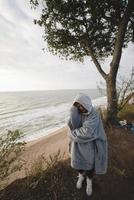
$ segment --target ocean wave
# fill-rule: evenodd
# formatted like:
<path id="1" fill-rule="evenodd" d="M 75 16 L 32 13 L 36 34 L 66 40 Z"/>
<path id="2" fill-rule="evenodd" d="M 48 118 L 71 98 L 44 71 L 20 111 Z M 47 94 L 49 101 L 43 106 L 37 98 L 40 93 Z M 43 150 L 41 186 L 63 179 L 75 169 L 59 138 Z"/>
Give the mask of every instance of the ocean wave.
<path id="1" fill-rule="evenodd" d="M 11 99 L 13 101 L 9 102 L 8 103 L 8 99 L 6 99 L 6 103 L 4 105 L 4 98 L 2 103 L 1 101 L 0 104 L 0 134 L 6 134 L 7 130 L 12 130 L 19 129 L 24 132 L 24 138 L 26 141 L 29 140 L 33 140 L 34 138 L 38 138 L 47 134 L 48 132 L 64 126 L 67 122 L 67 120 L 69 116 L 69 112 L 71 105 L 73 97 L 72 93 L 64 95 L 54 97 L 56 95 L 40 96 L 44 94 L 39 94 L 29 98 L 27 93 L 27 98 L 25 98 L 25 95 L 19 94 L 19 96 L 17 100 L 17 96 Z M 105 106 L 106 104 L 106 97 L 100 97 L 92 101 L 94 106 Z M 8 98 L 10 99 L 10 95 Z"/>

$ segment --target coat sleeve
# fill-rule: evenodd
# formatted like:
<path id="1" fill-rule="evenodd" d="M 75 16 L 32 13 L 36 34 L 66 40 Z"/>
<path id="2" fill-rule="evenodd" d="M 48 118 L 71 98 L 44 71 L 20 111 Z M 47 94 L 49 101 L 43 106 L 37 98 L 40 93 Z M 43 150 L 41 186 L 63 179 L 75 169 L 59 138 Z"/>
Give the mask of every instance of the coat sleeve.
<path id="1" fill-rule="evenodd" d="M 80 143 L 81 143 L 91 142 L 97 139 L 98 137 L 97 130 L 96 132 L 97 124 L 98 119 L 97 121 L 95 120 L 89 119 L 83 123 L 82 127 L 72 130 L 70 130 L 70 135 L 73 141 Z"/>
<path id="2" fill-rule="evenodd" d="M 80 128 L 82 125 L 82 117 L 80 113 L 79 114 L 78 109 L 74 106 L 72 106 L 70 110 L 70 122 L 72 129 Z"/>

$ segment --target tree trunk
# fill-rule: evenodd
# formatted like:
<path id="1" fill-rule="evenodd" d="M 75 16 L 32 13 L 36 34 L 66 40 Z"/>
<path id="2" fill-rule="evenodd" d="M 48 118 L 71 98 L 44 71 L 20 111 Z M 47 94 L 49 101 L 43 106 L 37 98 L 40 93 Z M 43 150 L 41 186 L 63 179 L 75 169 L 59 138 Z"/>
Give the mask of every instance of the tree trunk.
<path id="1" fill-rule="evenodd" d="M 115 39 L 115 43 L 114 47 L 113 56 L 112 60 L 110 64 L 110 72 L 107 74 L 105 73 L 97 59 L 94 54 L 90 40 L 90 37 L 88 33 L 87 27 L 85 27 L 87 36 L 86 39 L 84 36 L 84 40 L 81 41 L 81 44 L 88 56 L 89 55 L 90 55 L 96 67 L 104 79 L 105 79 L 107 88 L 107 122 L 111 123 L 112 124 L 116 124 L 118 123 L 117 116 L 117 111 L 118 113 L 117 107 L 117 103 L 116 84 L 116 78 L 118 70 L 121 57 L 122 53 L 122 49 L 124 41 L 125 35 L 127 28 L 128 22 L 133 9 L 133 0 L 128 0 L 128 5 L 125 11 L 124 10 L 124 14 L 121 19 L 119 24 L 118 25 L 118 29 L 117 34 Z"/>
<path id="2" fill-rule="evenodd" d="M 113 53 L 113 58 L 111 63 L 110 64 L 110 71 L 105 80 L 106 80 L 107 92 L 107 122 L 109 122 L 112 124 L 116 124 L 118 123 L 117 114 L 118 111 L 117 106 L 118 103 L 116 91 L 116 78 L 118 70 L 121 57 L 122 52 L 122 48 L 124 41 L 125 35 L 127 28 L 128 23 L 130 15 L 132 11 L 133 0 L 129 0 L 128 3 L 128 5 L 120 22 L 118 29 L 118 33 L 117 33 L 115 45 Z"/>
<path id="3" fill-rule="evenodd" d="M 117 124 L 118 123 L 117 118 L 117 101 L 116 86 L 116 76 L 108 76 L 106 80 L 107 92 L 107 117 L 106 119 L 107 123 L 113 124 Z"/>

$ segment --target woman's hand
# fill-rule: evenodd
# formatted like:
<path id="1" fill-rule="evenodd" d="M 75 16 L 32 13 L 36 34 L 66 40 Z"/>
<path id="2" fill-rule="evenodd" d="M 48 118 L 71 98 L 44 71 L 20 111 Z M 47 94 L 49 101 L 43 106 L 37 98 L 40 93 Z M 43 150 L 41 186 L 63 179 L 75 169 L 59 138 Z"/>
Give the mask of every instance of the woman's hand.
<path id="1" fill-rule="evenodd" d="M 68 124 L 69 127 L 72 131 L 73 129 L 73 127 L 71 121 L 69 119 Z"/>

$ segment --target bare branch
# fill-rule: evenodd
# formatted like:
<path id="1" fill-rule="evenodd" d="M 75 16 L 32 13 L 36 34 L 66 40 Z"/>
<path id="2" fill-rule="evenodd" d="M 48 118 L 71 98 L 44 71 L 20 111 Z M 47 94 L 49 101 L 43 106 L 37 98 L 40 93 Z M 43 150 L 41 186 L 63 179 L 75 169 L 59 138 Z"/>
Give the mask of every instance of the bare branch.
<path id="1" fill-rule="evenodd" d="M 90 44 L 89 41 L 89 36 L 87 39 L 87 35 L 83 37 L 81 37 L 81 39 L 80 43 L 82 48 L 84 48 L 85 52 L 86 50 L 87 55 L 91 56 L 92 60 L 94 63 L 96 67 L 104 79 L 106 80 L 107 76 L 107 75 L 103 70 L 100 64 L 94 54 Z"/>
<path id="2" fill-rule="evenodd" d="M 118 99 L 118 110 L 120 111 L 128 102 L 133 96 L 134 94 L 134 68 L 132 68 L 132 72 L 129 80 L 126 80 L 121 77 L 120 76 L 121 81 L 120 83 L 121 87 L 119 88 Z"/>
<path id="3" fill-rule="evenodd" d="M 125 99 L 123 104 L 118 107 L 118 111 L 122 110 L 123 107 L 128 103 L 131 98 L 134 98 L 134 92 L 132 93 L 130 93 Z"/>

